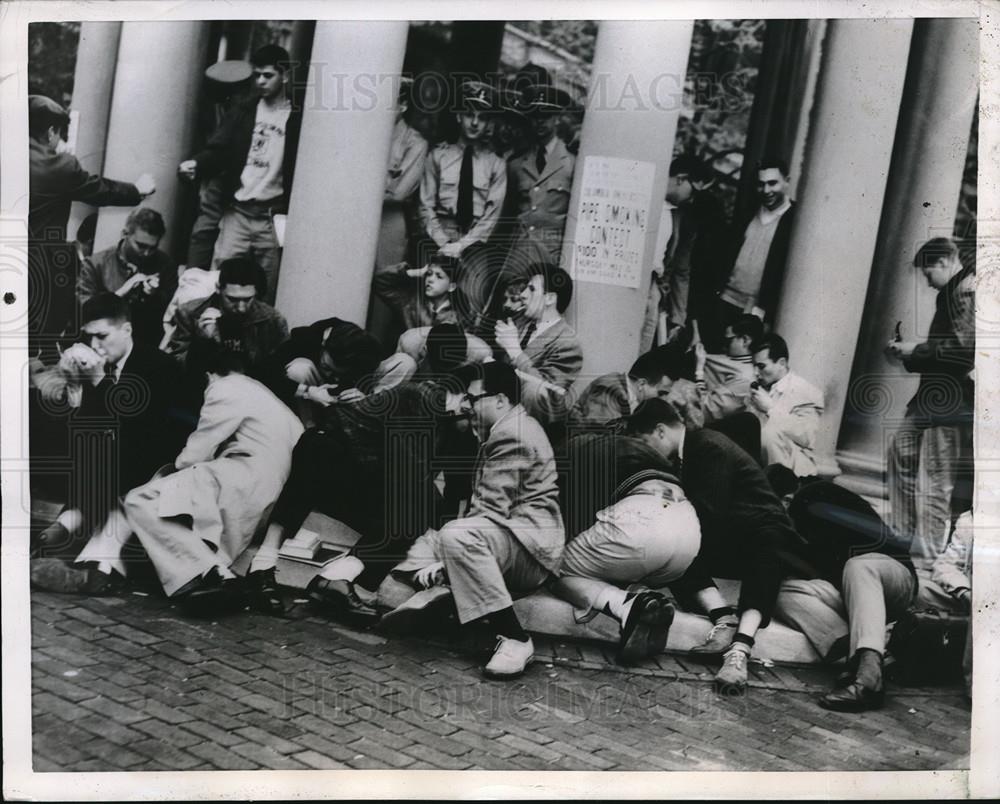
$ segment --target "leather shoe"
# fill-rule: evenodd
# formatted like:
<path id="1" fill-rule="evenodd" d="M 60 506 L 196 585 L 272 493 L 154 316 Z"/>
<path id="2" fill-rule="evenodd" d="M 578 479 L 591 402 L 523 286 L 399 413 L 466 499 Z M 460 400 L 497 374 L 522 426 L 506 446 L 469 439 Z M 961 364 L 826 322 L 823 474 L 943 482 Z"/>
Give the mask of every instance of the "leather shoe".
<path id="1" fill-rule="evenodd" d="M 445 586 L 434 586 L 417 592 L 394 609 L 384 614 L 379 623 L 380 630 L 404 635 L 426 629 L 432 624 L 439 627 L 444 623 L 448 614 L 454 610 L 454 602 L 450 588 Z"/>
<path id="2" fill-rule="evenodd" d="M 884 701 L 884 686 L 874 689 L 866 687 L 855 679 L 842 688 L 835 688 L 819 699 L 820 706 L 831 711 L 846 712 L 860 712 L 882 708 Z"/>
<path id="3" fill-rule="evenodd" d="M 200 618 L 207 618 L 224 614 L 234 613 L 244 608 L 248 603 L 244 580 L 240 578 L 223 579 L 214 566 L 208 573 L 188 584 L 176 593 L 173 598 L 185 616 Z"/>
<path id="4" fill-rule="evenodd" d="M 285 614 L 285 603 L 275 577 L 275 568 L 264 569 L 248 573 L 245 578 L 247 587 L 249 602 L 251 610 L 261 613 L 279 617 Z"/>
<path id="5" fill-rule="evenodd" d="M 349 620 L 370 625 L 377 619 L 378 611 L 360 598 L 352 582 L 345 580 L 330 580 L 317 575 L 310 582 L 305 590 L 310 602 L 317 611 L 332 618 Z"/>
<path id="6" fill-rule="evenodd" d="M 507 680 L 519 677 L 534 657 L 534 648 L 532 640 L 529 636 L 526 642 L 502 636 L 498 636 L 496 648 L 490 660 L 483 669 L 484 675 L 489 678 L 500 680 Z"/>
<path id="7" fill-rule="evenodd" d="M 674 615 L 674 609 L 662 594 L 652 591 L 645 591 L 636 595 L 622 628 L 621 637 L 617 659 L 620 664 L 627 665 L 635 664 L 643 659 L 661 652 L 665 646 Z"/>

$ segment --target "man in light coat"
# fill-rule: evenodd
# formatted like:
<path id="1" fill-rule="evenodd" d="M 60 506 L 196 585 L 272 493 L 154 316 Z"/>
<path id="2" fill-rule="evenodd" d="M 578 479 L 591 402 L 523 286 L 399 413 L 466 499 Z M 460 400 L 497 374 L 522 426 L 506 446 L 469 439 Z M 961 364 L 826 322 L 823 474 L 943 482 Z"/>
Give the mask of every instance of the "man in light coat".
<path id="1" fill-rule="evenodd" d="M 188 358 L 203 367 L 209 378 L 198 426 L 174 463 L 174 471 L 129 492 L 124 504 L 126 515 L 151 560 L 167 595 L 183 599 L 193 613 L 212 613 L 219 605 L 237 598 L 231 565 L 249 544 L 264 513 L 277 498 L 290 471 L 292 451 L 304 428 L 287 406 L 260 383 L 243 375 L 239 356 L 208 340 L 193 344 Z"/>
<path id="2" fill-rule="evenodd" d="M 542 428 L 520 405 L 521 385 L 513 369 L 502 363 L 470 366 L 464 376 L 469 379 L 464 406 L 470 413 L 482 444 L 476 464 L 471 502 L 465 515 L 438 530 L 430 529 L 415 541 L 404 560 L 393 571 L 394 575 L 412 578 L 415 587 L 429 587 L 384 616 L 383 627 L 408 632 L 416 619 L 442 615 L 453 600 L 459 622 L 464 625 L 487 618 L 498 639 L 496 649 L 483 671 L 489 678 L 508 679 L 520 675 L 533 657 L 533 644 L 514 612 L 512 594 L 527 594 L 541 586 L 559 565 L 564 545 L 564 526 L 559 504 L 556 467 L 552 448 Z"/>
<path id="3" fill-rule="evenodd" d="M 765 465 L 778 464 L 788 467 L 799 477 L 814 477 L 818 472 L 814 452 L 814 445 L 824 404 L 822 392 L 800 376 L 789 369 L 789 351 L 784 339 L 773 333 L 760 339 L 752 345 L 755 376 L 748 399 L 748 408 L 759 418 L 761 425 L 761 445 Z"/>

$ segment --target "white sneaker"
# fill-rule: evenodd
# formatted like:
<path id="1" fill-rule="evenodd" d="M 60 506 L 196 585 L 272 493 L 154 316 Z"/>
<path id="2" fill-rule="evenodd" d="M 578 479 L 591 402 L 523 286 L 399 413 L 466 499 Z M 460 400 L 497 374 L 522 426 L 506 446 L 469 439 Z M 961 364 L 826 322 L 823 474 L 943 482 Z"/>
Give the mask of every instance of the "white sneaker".
<path id="1" fill-rule="evenodd" d="M 534 647 L 530 636 L 525 642 L 506 637 L 498 636 L 497 645 L 492 657 L 484 668 L 484 674 L 488 677 L 496 679 L 511 679 L 520 676 L 524 671 L 527 665 L 533 660 Z"/>

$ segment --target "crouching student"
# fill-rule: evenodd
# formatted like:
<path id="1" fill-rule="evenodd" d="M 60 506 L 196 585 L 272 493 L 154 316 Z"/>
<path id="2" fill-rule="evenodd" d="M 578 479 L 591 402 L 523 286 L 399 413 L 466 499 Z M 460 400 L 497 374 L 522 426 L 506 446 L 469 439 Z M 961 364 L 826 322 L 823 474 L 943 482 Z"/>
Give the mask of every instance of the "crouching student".
<path id="1" fill-rule="evenodd" d="M 244 375 L 240 356 L 211 341 L 202 340 L 192 343 L 188 358 L 189 365 L 206 371 L 208 382 L 197 428 L 168 472 L 131 491 L 125 499 L 125 514 L 153 564 L 166 595 L 179 600 L 191 614 L 210 614 L 242 602 L 243 588 L 230 567 L 250 543 L 263 514 L 277 498 L 290 471 L 292 451 L 304 428 L 288 407 L 262 384 Z"/>
<path id="2" fill-rule="evenodd" d="M 489 678 L 508 679 L 520 675 L 533 658 L 534 644 L 514 613 L 512 594 L 528 594 L 541 586 L 558 566 L 564 544 L 564 527 L 560 509 L 555 459 L 544 429 L 521 407 L 521 385 L 514 369 L 498 362 L 467 368 L 468 381 L 464 407 L 471 415 L 481 446 L 475 470 L 471 503 L 464 516 L 420 535 L 393 574 L 411 581 L 415 589 L 426 587 L 382 618 L 385 629 L 409 632 L 421 621 L 433 623 L 452 608 L 462 626 L 487 621 L 497 639 L 495 651 L 483 671 Z"/>
<path id="3" fill-rule="evenodd" d="M 638 439 L 610 433 L 578 435 L 567 442 L 568 468 L 562 479 L 563 510 L 569 534 L 578 533 L 567 545 L 551 591 L 575 605 L 577 622 L 587 622 L 600 613 L 615 618 L 622 628 L 617 660 L 626 666 L 664 651 L 675 610 L 664 595 L 654 590 L 680 578 L 698 553 L 701 531 L 693 506 L 686 498 L 670 464 L 660 454 Z M 653 588 L 635 592 L 626 590 L 633 583 Z"/>

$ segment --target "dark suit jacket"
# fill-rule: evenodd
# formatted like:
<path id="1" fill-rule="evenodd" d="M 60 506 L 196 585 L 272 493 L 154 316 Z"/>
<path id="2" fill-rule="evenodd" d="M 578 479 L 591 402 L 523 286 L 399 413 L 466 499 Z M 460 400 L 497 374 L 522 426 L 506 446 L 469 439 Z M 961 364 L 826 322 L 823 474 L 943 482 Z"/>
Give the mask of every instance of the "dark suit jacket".
<path id="1" fill-rule="evenodd" d="M 589 433 L 572 437 L 567 443 L 566 458 L 559 476 L 561 505 L 565 522 L 567 538 L 571 539 L 594 524 L 598 512 L 625 497 L 639 484 L 650 479 L 661 479 L 673 483 L 678 483 L 673 466 L 640 439 L 610 433 Z"/>
<path id="2" fill-rule="evenodd" d="M 67 153 L 58 153 L 48 145 L 30 137 L 29 142 L 30 176 L 29 181 L 29 239 L 61 242 L 67 239 L 66 227 L 72 201 L 80 201 L 96 206 L 115 205 L 132 206 L 142 201 L 138 191 L 131 183 L 115 181 L 90 174 L 84 170 L 75 156 Z"/>
<path id="3" fill-rule="evenodd" d="M 310 360 L 319 368 L 326 338 L 338 331 L 348 336 L 355 336 L 360 343 L 360 348 L 349 354 L 340 355 L 336 365 L 345 371 L 338 379 L 344 388 L 351 387 L 359 380 L 371 374 L 377 366 L 380 349 L 378 342 L 353 323 L 332 316 L 309 325 L 292 329 L 288 338 L 262 363 L 260 368 L 255 374 L 272 392 L 289 405 L 293 404 L 297 383 L 287 377 L 286 367 L 293 359 L 302 358 Z"/>
<path id="4" fill-rule="evenodd" d="M 251 97 L 236 104 L 209 139 L 204 149 L 192 158 L 198 163 L 197 175 L 199 179 L 220 174 L 224 177 L 225 200 L 230 201 L 234 192 L 239 189 L 241 175 L 251 144 L 259 98 Z M 287 120 L 282 168 L 284 194 L 282 199 L 275 199 L 273 206 L 278 211 L 286 210 L 292 184 L 298 140 L 301 127 L 301 109 L 294 105 Z"/>
<path id="5" fill-rule="evenodd" d="M 107 378 L 97 386 L 84 387 L 81 405 L 72 418 L 71 430 L 93 432 L 110 452 L 113 466 L 101 466 L 109 474 L 95 475 L 93 466 L 86 463 L 86 456 L 74 450 L 78 482 L 82 471 L 84 483 L 93 480 L 100 483 L 102 478 L 111 478 L 111 486 L 104 490 L 120 495 L 148 481 L 160 466 L 172 462 L 184 444 L 183 412 L 177 408 L 176 395 L 179 385 L 179 369 L 172 359 L 152 346 L 136 341 L 116 384 Z"/>
<path id="6" fill-rule="evenodd" d="M 805 543 L 795 531 L 789 518 L 759 465 L 745 451 L 724 435 L 711 429 L 686 431 L 680 475 L 683 487 L 698 513 L 702 531 L 701 551 L 689 572 L 705 578 L 718 577 L 741 579 L 740 609 L 756 608 L 763 613 L 762 628 L 769 620 L 782 578 L 791 575 L 810 578 L 817 576 L 816 570 L 806 559 Z"/>

